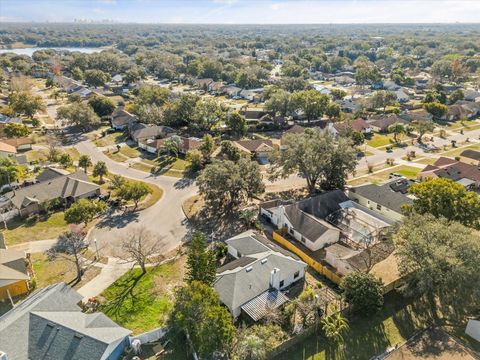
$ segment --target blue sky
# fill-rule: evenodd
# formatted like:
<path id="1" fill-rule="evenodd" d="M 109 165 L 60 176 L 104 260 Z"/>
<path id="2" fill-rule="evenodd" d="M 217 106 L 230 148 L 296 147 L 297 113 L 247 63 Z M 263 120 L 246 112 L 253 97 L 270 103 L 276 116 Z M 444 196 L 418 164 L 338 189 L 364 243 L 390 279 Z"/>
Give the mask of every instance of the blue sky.
<path id="1" fill-rule="evenodd" d="M 362 23 L 455 22 L 480 22 L 480 0 L 0 0 L 0 21 L 68 22 L 77 19 L 101 20 L 106 19 L 122 22 L 153 23 L 216 23 L 237 24 L 254 23 L 258 24 L 291 23 Z"/>

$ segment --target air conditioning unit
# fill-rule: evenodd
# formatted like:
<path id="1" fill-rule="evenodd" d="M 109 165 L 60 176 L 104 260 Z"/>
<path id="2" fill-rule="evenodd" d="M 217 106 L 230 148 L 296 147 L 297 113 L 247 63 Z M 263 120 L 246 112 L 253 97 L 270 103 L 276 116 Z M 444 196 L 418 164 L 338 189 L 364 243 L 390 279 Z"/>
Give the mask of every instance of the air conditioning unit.
<path id="1" fill-rule="evenodd" d="M 8 360 L 7 354 L 1 351 L 0 352 L 0 360 Z"/>

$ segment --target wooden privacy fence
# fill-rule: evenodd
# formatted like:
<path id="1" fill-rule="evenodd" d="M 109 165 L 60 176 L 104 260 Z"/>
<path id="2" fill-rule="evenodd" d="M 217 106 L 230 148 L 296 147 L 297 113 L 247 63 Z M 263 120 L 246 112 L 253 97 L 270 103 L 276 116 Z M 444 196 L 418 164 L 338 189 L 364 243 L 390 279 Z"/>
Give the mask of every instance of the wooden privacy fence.
<path id="1" fill-rule="evenodd" d="M 303 251 L 293 243 L 286 239 L 278 232 L 274 231 L 273 234 L 273 239 L 277 242 L 291 251 L 301 258 L 307 264 L 320 274 L 324 276 L 336 284 L 340 284 L 341 277 L 336 274 L 316 260 Z"/>

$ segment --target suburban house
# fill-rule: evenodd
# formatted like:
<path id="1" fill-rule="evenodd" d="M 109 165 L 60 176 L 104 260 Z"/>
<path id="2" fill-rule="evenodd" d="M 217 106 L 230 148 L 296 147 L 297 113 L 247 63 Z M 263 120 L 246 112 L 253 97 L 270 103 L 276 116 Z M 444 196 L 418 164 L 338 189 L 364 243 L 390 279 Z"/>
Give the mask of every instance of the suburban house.
<path id="1" fill-rule="evenodd" d="M 444 120 L 451 121 L 463 120 L 470 119 L 474 118 L 480 114 L 480 103 L 471 102 L 465 101 L 457 101 L 455 104 L 448 106 L 448 110 L 447 114 L 443 118 Z"/>
<path id="2" fill-rule="evenodd" d="M 389 127 L 390 126 L 397 123 L 406 124 L 407 124 L 407 121 L 396 115 L 380 115 L 378 116 L 373 116 L 366 121 L 370 126 L 372 130 L 372 131 L 379 132 L 384 133 L 382 132 L 387 132 Z"/>
<path id="3" fill-rule="evenodd" d="M 271 140 L 256 139 L 252 140 L 242 140 L 234 141 L 233 144 L 239 149 L 241 153 L 247 154 L 251 156 L 256 158 L 260 163 L 268 163 L 268 159 L 270 154 L 274 149 L 273 144 Z"/>
<path id="4" fill-rule="evenodd" d="M 340 235 L 340 230 L 329 223 L 323 217 L 316 217 L 310 212 L 306 212 L 306 203 L 286 203 L 279 200 L 275 200 L 261 204 L 260 213 L 274 225 L 288 234 L 306 246 L 310 250 L 315 251 L 324 248 L 327 244 L 332 244 L 339 241 Z M 310 202 L 324 198 L 320 195 L 310 199 Z"/>
<path id="5" fill-rule="evenodd" d="M 336 103 L 340 106 L 341 110 L 342 111 L 346 113 L 353 113 L 361 109 L 362 105 L 359 99 L 355 99 L 351 97 L 348 97 L 341 100 L 337 100 Z"/>
<path id="6" fill-rule="evenodd" d="M 360 118 L 352 121 L 345 121 L 333 123 L 328 124 L 327 128 L 331 133 L 332 135 L 337 136 L 342 133 L 349 131 L 360 132 L 365 135 L 371 134 L 372 129 L 368 123 L 364 119 Z"/>
<path id="7" fill-rule="evenodd" d="M 27 293 L 29 290 L 29 282 L 31 274 L 31 267 L 27 265 L 27 260 L 24 252 L 3 248 L 0 243 L 0 300 L 11 298 Z"/>
<path id="8" fill-rule="evenodd" d="M 460 157 L 460 161 L 466 163 L 474 165 L 480 166 L 480 151 L 475 150 L 471 149 L 467 149 L 461 152 L 459 156 Z"/>
<path id="9" fill-rule="evenodd" d="M 204 78 L 200 79 L 195 79 L 194 82 L 195 84 L 199 89 L 207 91 L 210 84 L 213 83 L 213 79 L 209 78 Z"/>
<path id="10" fill-rule="evenodd" d="M 42 204 L 55 199 L 61 199 L 65 205 L 72 204 L 75 200 L 83 198 L 91 198 L 100 195 L 101 191 L 100 186 L 90 181 L 87 175 L 81 169 L 74 173 L 65 175 L 59 174 L 55 175 L 49 170 L 49 176 L 54 176 L 46 180 L 41 180 L 48 176 L 40 174 L 41 181 L 36 184 L 19 189 L 14 191 L 8 195 L 12 204 L 19 212 L 20 216 L 28 216 L 39 212 Z"/>
<path id="11" fill-rule="evenodd" d="M 221 93 L 223 88 L 224 88 L 225 84 L 221 82 L 217 82 L 213 81 L 212 82 L 208 84 L 208 91 L 216 94 L 220 94 Z"/>
<path id="12" fill-rule="evenodd" d="M 0 141 L 0 157 L 6 158 L 7 157 L 11 158 L 16 156 L 17 151 L 16 147 L 7 143 L 3 141 Z"/>
<path id="13" fill-rule="evenodd" d="M 0 351 L 5 354 L 5 359 L 12 360 L 27 360 L 31 359 L 112 360 L 120 359 L 126 347 L 130 345 L 129 336 L 131 331 L 121 327 L 102 313 L 83 313 L 79 304 L 82 299 L 81 295 L 64 283 L 58 283 L 39 290 L 17 305 L 7 313 L 0 317 Z"/>
<path id="14" fill-rule="evenodd" d="M 401 89 L 394 91 L 396 98 L 396 100 L 400 103 L 405 103 L 409 101 L 410 100 L 410 96 L 402 89 Z"/>
<path id="15" fill-rule="evenodd" d="M 133 140 L 138 143 L 143 142 L 149 139 L 163 138 L 175 133 L 175 130 L 167 126 L 155 125 L 152 124 L 134 123 L 133 124 L 129 123 L 128 128 L 129 134 L 132 139 Z"/>
<path id="16" fill-rule="evenodd" d="M 400 185 L 404 184 L 404 179 L 398 179 L 382 185 L 370 184 L 350 188 L 348 191 L 349 198 L 361 205 L 372 210 L 393 221 L 401 221 L 403 217 L 402 212 L 402 205 L 410 205 L 413 203 L 413 199 L 407 195 L 405 190 L 398 190 L 404 188 Z"/>
<path id="17" fill-rule="evenodd" d="M 9 138 L 1 139 L 0 142 L 5 143 L 14 147 L 15 147 L 16 151 L 27 151 L 32 149 L 32 140 L 28 137 L 24 137 L 20 138 Z"/>
<path id="18" fill-rule="evenodd" d="M 421 120 L 432 120 L 433 118 L 432 114 L 431 114 L 427 111 L 424 109 L 418 109 L 420 110 L 416 110 L 407 112 L 400 114 L 400 117 L 409 122 L 415 122 Z"/>
<path id="19" fill-rule="evenodd" d="M 376 276 L 384 281 L 385 291 L 389 291 L 396 287 L 400 278 L 395 253 L 395 247 L 389 236 L 389 230 L 395 222 L 385 216 L 351 200 L 341 190 L 334 190 L 298 202 L 279 200 L 268 201 L 260 205 L 260 213 L 261 217 L 279 230 L 273 233 L 273 238 L 292 251 L 317 271 L 338 284 L 343 276 L 353 271 L 365 271 L 369 270 Z"/>
<path id="20" fill-rule="evenodd" d="M 217 269 L 217 276 L 213 285 L 219 296 L 220 300 L 230 311 L 233 317 L 237 318 L 243 313 L 249 316 L 253 321 L 257 321 L 264 317 L 270 308 L 278 308 L 289 301 L 286 290 L 294 284 L 304 279 L 306 264 L 295 255 L 279 246 L 256 232 L 250 230 L 226 240 L 228 248 L 228 253 L 234 260 Z"/>
<path id="21" fill-rule="evenodd" d="M 236 86 L 232 85 L 228 85 L 223 88 L 223 92 L 229 97 L 232 98 L 237 97 L 239 96 L 242 89 Z"/>
<path id="22" fill-rule="evenodd" d="M 116 130 L 122 130 L 126 129 L 129 125 L 129 124 L 133 124 L 137 122 L 137 118 L 133 115 L 128 112 L 122 107 L 116 109 L 112 115 L 111 124 L 112 128 Z"/>
<path id="23" fill-rule="evenodd" d="M 0 125 L 3 126 L 13 123 L 18 124 L 22 124 L 23 122 L 21 118 L 16 117 L 12 117 L 2 114 L 0 114 Z"/>
<path id="24" fill-rule="evenodd" d="M 444 178 L 449 179 L 463 185 L 466 189 L 475 190 L 480 188 L 480 168 L 476 165 L 444 157 L 440 157 L 431 165 L 427 165 L 418 175 L 418 179 L 423 181 L 429 178 Z"/>
<path id="25" fill-rule="evenodd" d="M 166 151 L 166 147 L 165 143 L 168 138 L 164 138 L 160 139 L 149 139 L 142 141 L 138 143 L 139 148 L 143 149 L 148 152 L 153 154 L 157 154 L 157 153 Z M 201 145 L 202 141 L 201 139 L 193 137 L 179 137 L 181 141 L 181 145 L 179 150 L 179 154 L 180 153 L 184 155 L 189 151 L 196 149 Z"/>
<path id="26" fill-rule="evenodd" d="M 476 90 L 472 89 L 466 89 L 464 92 L 464 100 L 469 101 L 480 101 L 480 92 Z"/>
<path id="27" fill-rule="evenodd" d="M 70 94 L 82 88 L 82 85 L 78 82 L 73 79 L 67 77 L 62 75 L 58 75 L 60 76 L 54 76 L 53 80 L 56 86 L 57 86 L 61 88 L 66 92 Z"/>

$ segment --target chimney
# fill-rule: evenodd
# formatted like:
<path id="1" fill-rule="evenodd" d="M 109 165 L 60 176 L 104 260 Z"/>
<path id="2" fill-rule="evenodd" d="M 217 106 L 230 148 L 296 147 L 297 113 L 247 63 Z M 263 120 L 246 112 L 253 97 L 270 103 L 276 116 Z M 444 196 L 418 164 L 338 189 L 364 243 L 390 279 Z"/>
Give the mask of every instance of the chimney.
<path id="1" fill-rule="evenodd" d="M 270 288 L 271 288 L 279 290 L 280 288 L 280 273 L 279 275 L 280 270 L 281 269 L 275 268 L 271 271 L 270 278 Z"/>

